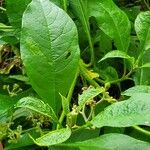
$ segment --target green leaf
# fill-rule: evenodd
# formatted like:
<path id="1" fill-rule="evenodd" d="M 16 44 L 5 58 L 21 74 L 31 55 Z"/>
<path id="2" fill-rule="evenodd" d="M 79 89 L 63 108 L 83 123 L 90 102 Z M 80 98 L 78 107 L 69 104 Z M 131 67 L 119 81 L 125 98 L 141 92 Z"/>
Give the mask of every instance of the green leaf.
<path id="1" fill-rule="evenodd" d="M 90 34 L 90 30 L 89 17 L 87 6 L 87 0 L 69 0 L 69 3 L 72 11 L 76 18 L 77 17 L 81 23 L 82 26 L 86 36 L 88 40 L 91 54 L 91 62 L 95 60 L 93 60 L 94 58 L 93 53 L 94 49 L 93 48 L 92 39 Z"/>
<path id="2" fill-rule="evenodd" d="M 131 88 L 130 88 L 124 92 L 123 91 L 122 95 L 131 96 L 134 94 L 143 93 L 149 93 L 150 95 L 150 86 L 144 85 L 137 85 L 135 86 Z"/>
<path id="3" fill-rule="evenodd" d="M 61 9 L 52 3 L 48 0 L 33 0 L 28 6 L 23 16 L 21 43 L 21 56 L 23 60 L 28 76 L 33 87 L 38 94 L 57 112 L 60 108 L 60 98 L 59 93 L 65 96 L 67 94 L 75 76 L 77 70 L 79 58 L 78 36 L 76 27 L 74 23 L 68 15 Z"/>
<path id="4" fill-rule="evenodd" d="M 137 17 L 135 21 L 135 29 L 138 37 L 140 41 L 140 46 L 141 44 L 140 49 L 140 56 L 142 56 L 140 60 L 139 65 L 142 66 L 147 63 L 149 63 L 150 51 L 148 51 L 150 48 L 150 12 L 148 11 L 144 12 L 141 12 Z M 150 68 L 142 67 L 142 69 L 141 69 L 135 74 L 135 78 L 136 84 L 143 85 L 148 85 L 150 82 Z"/>
<path id="5" fill-rule="evenodd" d="M 33 139 L 34 143 L 40 146 L 49 146 L 59 144 L 65 142 L 71 135 L 71 129 L 69 128 L 63 128 L 63 129 L 52 131 L 36 139 L 35 140 L 31 137 Z"/>
<path id="6" fill-rule="evenodd" d="M 150 62 L 144 64 L 139 68 L 150 68 Z"/>
<path id="7" fill-rule="evenodd" d="M 78 105 L 79 103 L 78 109 L 80 110 L 86 103 L 90 101 L 95 97 L 104 91 L 104 89 L 102 88 L 95 88 L 91 86 L 88 88 L 89 89 L 84 90 L 82 94 L 80 95 L 79 96 Z"/>
<path id="8" fill-rule="evenodd" d="M 66 115 L 70 112 L 69 108 L 69 104 L 68 99 L 60 94 L 61 97 L 63 110 Z"/>
<path id="9" fill-rule="evenodd" d="M 113 39 L 118 50 L 127 51 L 129 46 L 130 38 L 130 23 L 128 18 L 124 12 L 118 8 L 112 0 L 91 0 L 93 1 L 88 1 L 88 8 L 90 15 L 95 17 L 99 28 L 107 35 Z"/>
<path id="10" fill-rule="evenodd" d="M 150 49 L 150 11 L 145 11 L 147 12 L 141 12 L 137 17 L 135 21 L 135 29 L 138 37 L 141 43 L 141 50 L 146 50 Z"/>
<path id="11" fill-rule="evenodd" d="M 25 97 L 21 99 L 16 103 L 15 107 L 18 108 L 25 108 L 29 109 L 33 111 L 35 111 L 52 119 L 54 123 L 55 122 L 58 122 L 58 120 L 57 116 L 56 116 L 54 111 L 53 110 L 49 105 L 44 103 L 44 102 L 39 99 L 31 97 Z"/>
<path id="12" fill-rule="evenodd" d="M 119 127 L 127 127 L 137 125 L 150 125 L 150 112 L 149 114 L 150 108 L 150 102 L 149 100 L 150 94 L 142 93 L 141 94 L 137 94 L 132 96 L 130 99 L 120 102 L 115 103 L 107 107 L 106 108 L 103 112 L 99 113 L 91 122 L 93 125 L 99 128 L 104 126 Z"/>
<path id="13" fill-rule="evenodd" d="M 25 10 L 27 6 L 31 1 L 32 0 L 15 0 L 15 3 L 14 0 L 6 0 L 6 7 L 8 18 L 12 26 L 20 30 L 21 28 L 22 17 L 23 13 Z"/>
<path id="14" fill-rule="evenodd" d="M 74 14 L 80 21 L 82 25 L 88 39 L 89 40 L 91 41 L 90 30 L 89 22 L 89 18 L 87 10 L 87 0 L 81 1 L 83 0 L 79 0 L 73 1 L 75 0 L 69 0 L 70 6 L 72 10 L 72 11 Z"/>
<path id="15" fill-rule="evenodd" d="M 8 97 L 10 96 L 0 94 L 0 114 L 4 113 L 6 111 L 12 107 L 13 107 L 15 103 L 16 103 L 18 99 L 16 98 Z"/>
<path id="16" fill-rule="evenodd" d="M 80 142 L 64 144 L 62 145 L 65 146 L 66 144 L 66 147 L 77 147 L 81 150 L 113 150 L 149 150 L 150 148 L 150 144 L 147 142 L 141 141 L 133 138 L 126 135 L 113 133 L 109 133 L 111 134 L 106 134 L 99 137 L 84 141 Z"/>
<path id="17" fill-rule="evenodd" d="M 132 65 L 133 65 L 135 60 L 134 57 L 131 57 L 124 52 L 117 50 L 113 50 L 115 51 L 108 52 L 99 62 L 103 61 L 107 59 L 114 58 L 120 58 L 127 59 L 131 64 Z"/>

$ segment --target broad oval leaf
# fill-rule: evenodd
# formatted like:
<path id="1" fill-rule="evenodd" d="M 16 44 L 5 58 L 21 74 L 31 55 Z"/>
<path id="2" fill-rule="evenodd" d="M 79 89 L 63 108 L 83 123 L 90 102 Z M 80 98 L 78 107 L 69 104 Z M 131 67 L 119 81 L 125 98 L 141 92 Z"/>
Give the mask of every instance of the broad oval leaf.
<path id="1" fill-rule="evenodd" d="M 131 96 L 134 94 L 145 93 L 150 93 L 150 86 L 144 85 L 137 85 L 135 86 L 131 88 L 130 88 L 124 92 L 123 91 L 122 95 Z"/>
<path id="2" fill-rule="evenodd" d="M 106 109 L 95 117 L 91 122 L 93 125 L 99 128 L 100 127 L 106 126 L 119 127 L 127 127 L 137 125 L 145 125 L 150 126 L 150 102 L 149 100 L 150 94 L 144 93 L 140 93 L 142 94 L 137 94 L 132 96 L 130 99 L 120 102 L 115 103 L 107 107 L 106 108 Z"/>
<path id="3" fill-rule="evenodd" d="M 101 30 L 106 34 L 113 39 L 118 50 L 127 51 L 129 46 L 130 38 L 130 30 L 131 26 L 128 18 L 124 12 L 118 8 L 112 0 L 94 0 L 90 1 L 90 0 L 88 2 L 88 7 L 90 15 L 95 17 L 98 25 Z"/>
<path id="4" fill-rule="evenodd" d="M 55 110 L 53 111 L 58 111 L 60 107 L 60 98 L 59 93 L 65 96 L 67 93 L 75 76 L 77 69 L 78 65 L 79 55 L 78 36 L 76 27 L 74 23 L 68 15 L 61 9 L 57 6 L 52 3 L 48 0 L 33 0 L 28 6 L 23 16 L 22 26 L 21 43 L 21 56 L 27 72 L 27 74 L 33 87 L 38 94 Z"/>
<path id="5" fill-rule="evenodd" d="M 32 97 L 25 97 L 21 99 L 16 103 L 15 107 L 18 108 L 25 108 L 29 109 L 33 111 L 35 111 L 52 119 L 54 123 L 55 122 L 58 122 L 58 120 L 57 116 L 56 116 L 54 111 L 53 110 L 49 105 L 44 103 L 42 100 Z"/>
<path id="6" fill-rule="evenodd" d="M 103 61 L 109 58 L 120 58 L 127 59 L 131 64 L 132 66 L 134 63 L 134 59 L 135 61 L 134 57 L 131 57 L 124 52 L 117 50 L 113 50 L 115 51 L 108 52 L 99 62 Z"/>
<path id="7" fill-rule="evenodd" d="M 142 141 L 138 140 L 126 135 L 114 133 L 109 133 L 111 134 L 106 134 L 99 137 L 84 141 L 80 142 L 73 143 L 63 144 L 63 146 L 70 147 L 76 147 L 80 148 L 80 150 L 112 150 L 149 150 L 150 148 L 150 144 L 147 142 Z"/>
<path id="8" fill-rule="evenodd" d="M 102 88 L 95 88 L 91 86 L 87 89 L 85 90 L 84 90 L 82 94 L 78 96 L 80 97 L 77 99 L 79 99 L 78 102 L 79 106 L 78 107 L 79 110 L 88 102 L 98 95 L 104 91 L 104 89 Z"/>
<path id="9" fill-rule="evenodd" d="M 53 131 L 52 131 L 36 139 L 34 139 L 31 137 L 33 139 L 34 143 L 40 146 L 49 146 L 59 144 L 65 142 L 71 135 L 71 129 L 69 128 L 64 128 L 62 129 L 57 130 Z"/>

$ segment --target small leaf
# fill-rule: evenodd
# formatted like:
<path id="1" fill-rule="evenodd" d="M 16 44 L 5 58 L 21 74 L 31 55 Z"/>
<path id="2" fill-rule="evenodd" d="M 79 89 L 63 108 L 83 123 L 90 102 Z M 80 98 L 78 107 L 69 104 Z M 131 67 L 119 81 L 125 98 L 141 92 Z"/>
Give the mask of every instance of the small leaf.
<path id="1" fill-rule="evenodd" d="M 141 12 L 137 17 L 135 21 L 135 29 L 138 37 L 140 41 L 141 46 L 141 50 L 145 50 L 143 51 L 150 49 L 150 12 L 148 11 L 144 12 Z"/>
<path id="2" fill-rule="evenodd" d="M 139 85 L 135 86 L 131 88 L 130 88 L 124 92 L 123 91 L 122 95 L 131 96 L 134 94 L 145 93 L 149 93 L 150 95 L 150 86 L 144 85 Z"/>
<path id="3" fill-rule="evenodd" d="M 99 137 L 95 138 L 80 142 L 73 143 L 63 144 L 63 146 L 70 147 L 77 147 L 81 150 L 149 150 L 150 148 L 150 144 L 147 142 L 142 141 L 138 140 L 126 135 L 114 133 L 109 133 L 111 134 L 106 134 Z"/>
<path id="4" fill-rule="evenodd" d="M 17 108 L 25 108 L 29 109 L 33 111 L 35 111 L 52 119 L 54 123 L 55 122 L 58 122 L 58 119 L 56 115 L 55 114 L 55 113 L 51 107 L 47 104 L 46 104 L 41 100 L 36 98 L 30 97 L 25 97 L 21 99 L 20 99 L 15 106 Z"/>
<path id="5" fill-rule="evenodd" d="M 60 94 L 61 97 L 63 110 L 66 115 L 70 112 L 69 108 L 69 104 L 68 99 Z"/>
<path id="6" fill-rule="evenodd" d="M 87 72 L 88 76 L 92 79 L 100 77 L 99 76 L 99 74 L 95 72 L 92 71 L 94 70 L 87 70 Z"/>
<path id="7" fill-rule="evenodd" d="M 78 106 L 79 110 L 86 104 L 86 103 L 90 101 L 95 97 L 104 91 L 104 89 L 102 88 L 95 88 L 91 86 L 86 90 L 85 89 L 81 95 L 79 95 L 79 101 L 78 99 L 79 108 Z"/>
<path id="8" fill-rule="evenodd" d="M 132 66 L 134 63 L 134 59 L 135 61 L 134 57 L 131 57 L 124 52 L 117 50 L 113 50 L 115 51 L 108 52 L 99 62 L 103 61 L 109 58 L 120 58 L 127 59 L 131 64 Z"/>
<path id="9" fill-rule="evenodd" d="M 71 129 L 69 128 L 63 128 L 63 129 L 52 131 L 36 139 L 34 139 L 31 137 L 33 139 L 34 143 L 40 146 L 49 146 L 59 144 L 65 142 L 71 135 Z"/>
<path id="10" fill-rule="evenodd" d="M 150 62 L 144 64 L 139 68 L 150 68 Z"/>
<path id="11" fill-rule="evenodd" d="M 139 94 L 133 95 L 130 99 L 120 102 L 115 103 L 107 107 L 106 108 L 106 109 L 95 117 L 91 122 L 93 125 L 99 128 L 104 126 L 119 127 L 127 127 L 137 125 L 150 125 L 150 102 L 149 100 L 150 94 L 145 93 L 141 93 Z"/>

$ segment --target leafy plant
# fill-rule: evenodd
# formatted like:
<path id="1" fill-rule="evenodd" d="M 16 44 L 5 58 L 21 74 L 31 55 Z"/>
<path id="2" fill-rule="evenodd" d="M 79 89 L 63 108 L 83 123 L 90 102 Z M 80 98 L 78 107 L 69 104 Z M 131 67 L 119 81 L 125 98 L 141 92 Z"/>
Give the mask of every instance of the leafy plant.
<path id="1" fill-rule="evenodd" d="M 0 146 L 6 150 L 35 149 L 61 150 L 66 149 L 76 150 L 77 149 L 83 150 L 87 149 L 100 150 L 131 150 L 135 149 L 150 150 L 150 117 L 149 113 L 150 109 L 150 104 L 149 100 L 150 92 L 149 70 L 150 64 L 149 60 L 150 48 L 150 5 L 148 1 L 133 2 L 129 1 L 95 0 L 91 1 L 85 0 L 23 0 L 4 0 L 0 5 L 0 77 L 0 139 L 1 143 Z"/>

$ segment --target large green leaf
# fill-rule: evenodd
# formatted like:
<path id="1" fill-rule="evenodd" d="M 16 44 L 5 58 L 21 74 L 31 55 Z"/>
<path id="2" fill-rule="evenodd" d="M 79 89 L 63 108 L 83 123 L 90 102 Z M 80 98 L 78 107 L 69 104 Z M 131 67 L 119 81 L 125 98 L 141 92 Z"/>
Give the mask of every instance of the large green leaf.
<path id="1" fill-rule="evenodd" d="M 135 139 L 126 135 L 113 133 L 109 133 L 111 134 L 106 134 L 102 136 L 92 139 L 80 142 L 72 143 L 70 143 L 66 144 L 66 147 L 77 147 L 81 150 L 149 150 L 150 148 L 150 144 L 146 142 Z M 62 145 L 65 146 L 65 144 Z"/>
<path id="2" fill-rule="evenodd" d="M 146 52 L 146 55 L 142 57 L 141 61 L 140 62 L 140 66 L 142 66 L 146 63 L 149 63 L 150 52 L 147 52 L 150 48 L 150 11 L 145 11 L 147 12 L 143 12 L 138 15 L 135 21 L 135 29 L 138 37 L 140 41 L 141 47 L 140 45 L 141 53 L 140 55 L 142 55 Z M 150 68 L 141 68 L 137 73 L 135 76 L 136 84 L 141 84 L 139 85 L 144 84 L 142 85 L 146 84 L 150 84 Z"/>
<path id="3" fill-rule="evenodd" d="M 36 139 L 35 140 L 31 137 L 36 144 L 40 146 L 49 146 L 62 143 L 63 142 L 67 140 L 71 135 L 71 129 L 69 128 L 64 128 L 62 129 L 57 130 L 53 131 L 52 131 Z"/>
<path id="4" fill-rule="evenodd" d="M 78 36 L 75 24 L 73 22 L 67 14 L 61 9 L 52 3 L 48 0 L 33 0 L 28 6 L 23 16 L 22 30 L 21 43 L 21 55 L 29 78 L 32 85 L 35 90 L 45 101 L 49 103 L 52 108 L 56 111 L 60 108 L 60 98 L 59 93 L 65 96 L 66 95 L 75 76 L 77 70 L 79 57 Z"/>
<path id="5" fill-rule="evenodd" d="M 36 112 L 46 116 L 52 119 L 54 123 L 55 122 L 58 122 L 58 119 L 53 110 L 49 105 L 44 103 L 44 102 L 39 99 L 32 97 L 25 97 L 21 99 L 16 103 L 15 107 L 18 108 L 24 108 L 29 109 Z"/>
<path id="6" fill-rule="evenodd" d="M 88 1 L 88 7 L 90 15 L 95 17 L 98 25 L 99 27 L 102 31 L 113 39 L 118 50 L 127 51 L 129 46 L 130 38 L 130 23 L 125 13 L 116 6 L 112 0 L 91 0 L 93 1 Z"/>
<path id="7" fill-rule="evenodd" d="M 149 100 L 150 94 L 145 93 L 141 93 L 139 94 L 133 95 L 130 99 L 120 102 L 115 103 L 110 106 L 106 107 L 106 109 L 95 117 L 91 122 L 94 126 L 99 127 L 107 126 L 118 127 L 127 127 L 137 125 L 149 125 L 150 127 L 150 112 L 149 114 L 150 108 L 150 102 Z"/>

